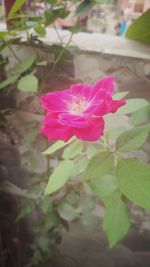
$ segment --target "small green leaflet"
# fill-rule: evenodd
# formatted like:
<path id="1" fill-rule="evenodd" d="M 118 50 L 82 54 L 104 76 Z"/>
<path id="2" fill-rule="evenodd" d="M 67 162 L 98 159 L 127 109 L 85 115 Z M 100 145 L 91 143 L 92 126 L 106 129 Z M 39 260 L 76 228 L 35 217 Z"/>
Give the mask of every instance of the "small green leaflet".
<path id="1" fill-rule="evenodd" d="M 64 186 L 65 183 L 69 180 L 71 173 L 71 172 L 73 168 L 73 162 L 69 160 L 65 160 L 61 162 L 57 167 L 49 178 L 48 184 L 47 185 L 45 189 L 44 195 L 49 195 L 55 192 Z"/>
<path id="2" fill-rule="evenodd" d="M 140 99 L 132 99 L 126 100 L 126 104 L 119 109 L 116 113 L 117 114 L 122 115 L 132 113 L 145 107 L 149 105 L 149 102 L 147 100 L 140 98 L 142 99 L 138 98 Z"/>
<path id="3" fill-rule="evenodd" d="M 147 106 L 137 111 L 132 114 L 129 120 L 129 124 L 130 123 L 134 125 L 137 125 L 142 124 L 149 120 L 150 120 L 150 105 Z"/>
<path id="4" fill-rule="evenodd" d="M 66 159 L 72 159 L 79 155 L 82 151 L 83 147 L 83 142 L 77 140 L 73 142 L 67 146 L 68 147 L 64 149 L 63 158 Z"/>
<path id="5" fill-rule="evenodd" d="M 78 215 L 74 207 L 68 203 L 63 202 L 59 205 L 58 210 L 58 212 L 61 218 L 62 218 L 67 221 L 71 221 L 77 217 L 78 217 Z"/>
<path id="6" fill-rule="evenodd" d="M 13 14 L 17 12 L 23 5 L 27 0 L 16 0 L 13 5 L 8 15 L 8 18 L 11 18 Z"/>
<path id="7" fill-rule="evenodd" d="M 113 153 L 109 151 L 103 151 L 98 153 L 93 157 L 92 158 L 89 162 L 84 174 L 84 179 L 86 180 L 90 180 L 98 178 L 106 174 L 112 169 L 113 165 L 114 158 L 113 157 Z"/>
<path id="8" fill-rule="evenodd" d="M 150 9 L 149 9 L 145 12 L 131 24 L 127 30 L 126 34 L 125 36 L 130 39 L 139 41 L 150 44 Z"/>
<path id="9" fill-rule="evenodd" d="M 20 63 L 18 67 L 19 67 L 19 72 L 22 73 L 28 70 L 33 64 L 35 60 L 35 56 L 30 56 L 30 57 L 24 60 Z"/>
<path id="10" fill-rule="evenodd" d="M 17 86 L 20 91 L 27 92 L 32 92 L 34 93 L 38 91 L 38 82 L 37 78 L 33 75 L 31 74 L 29 74 L 25 76 L 20 79 Z"/>
<path id="11" fill-rule="evenodd" d="M 127 130 L 120 134 L 118 138 L 117 137 L 116 146 L 116 150 L 120 151 L 121 152 L 125 152 L 135 150 L 141 148 L 144 144 L 148 136 L 150 129 L 150 125 L 146 125 L 146 126 L 137 127 L 132 129 Z"/>
<path id="12" fill-rule="evenodd" d="M 119 92 L 114 94 L 113 97 L 114 100 L 119 100 L 123 98 L 130 93 L 127 91 L 124 92 Z"/>
<path id="13" fill-rule="evenodd" d="M 129 158 L 127 159 L 122 159 L 118 164 L 116 174 L 117 172 L 117 176 L 120 187 L 120 189 L 125 196 L 130 200 L 136 203 L 140 206 L 148 210 L 150 210 L 150 167 L 145 164 L 142 162 L 136 159 Z"/>
<path id="14" fill-rule="evenodd" d="M 107 174 L 102 177 L 91 180 L 91 186 L 92 190 L 95 194 L 97 197 L 104 198 L 110 195 L 117 189 L 117 185 L 116 180 L 114 176 L 109 174 Z"/>
<path id="15" fill-rule="evenodd" d="M 11 84 L 13 84 L 19 77 L 19 75 L 14 75 L 5 80 L 0 83 L 0 90 Z"/>
<path id="16" fill-rule="evenodd" d="M 111 248 L 119 242 L 127 233 L 129 229 L 130 225 L 130 220 L 129 218 L 127 209 L 124 203 L 121 199 L 115 198 L 114 198 L 106 208 L 106 209 L 103 221 L 103 229 L 105 232 L 108 238 L 109 242 L 109 247 Z"/>
<path id="17" fill-rule="evenodd" d="M 73 141 L 72 137 L 69 141 L 65 142 L 60 140 L 56 142 L 43 152 L 42 153 L 46 155 L 48 155 L 52 154 L 58 150 L 71 143 L 72 141 L 73 143 Z"/>

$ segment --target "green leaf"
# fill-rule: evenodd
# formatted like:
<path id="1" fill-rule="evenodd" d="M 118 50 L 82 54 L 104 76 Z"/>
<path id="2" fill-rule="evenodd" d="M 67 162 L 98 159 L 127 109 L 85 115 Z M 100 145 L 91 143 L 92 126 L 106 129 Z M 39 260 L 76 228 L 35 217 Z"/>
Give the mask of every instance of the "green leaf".
<path id="1" fill-rule="evenodd" d="M 127 91 L 123 92 L 115 93 L 113 96 L 114 101 L 115 100 L 119 100 L 123 98 L 130 93 L 128 92 L 130 91 Z"/>
<path id="2" fill-rule="evenodd" d="M 112 169 L 113 165 L 113 153 L 109 151 L 104 151 L 96 154 L 89 162 L 84 174 L 84 179 L 89 180 L 95 179 L 100 177 L 106 174 Z"/>
<path id="3" fill-rule="evenodd" d="M 111 201 L 111 202 L 106 208 L 106 209 L 103 222 L 103 228 L 106 233 L 107 237 L 108 237 L 109 243 L 110 248 L 111 248 L 115 245 L 123 238 L 124 238 L 128 231 L 130 226 L 130 220 L 129 218 L 127 209 L 124 203 L 121 199 L 115 198 Z"/>
<path id="4" fill-rule="evenodd" d="M 27 0 L 16 0 L 11 9 L 8 15 L 8 18 L 11 18 L 13 14 L 17 12 L 23 5 Z"/>
<path id="5" fill-rule="evenodd" d="M 68 144 L 67 148 L 64 149 L 63 158 L 66 159 L 72 159 L 79 155 L 82 151 L 83 147 L 83 142 L 77 140 L 75 141 L 69 145 Z"/>
<path id="6" fill-rule="evenodd" d="M 146 209 L 150 210 L 150 167 L 149 167 L 142 162 L 136 159 L 133 159 L 129 158 L 127 159 L 123 159 L 118 163 L 117 170 L 117 176 L 121 191 L 128 199 L 136 203 L 140 206 Z"/>
<path id="7" fill-rule="evenodd" d="M 73 162 L 69 160 L 63 160 L 54 171 L 50 177 L 47 185 L 45 189 L 44 195 L 49 195 L 55 192 L 64 186 L 64 185 L 68 180 L 70 177 L 71 172 L 73 168 Z"/>
<path id="8" fill-rule="evenodd" d="M 76 10 L 76 16 L 78 17 L 82 16 L 86 16 L 91 9 L 91 8 L 94 4 L 95 3 L 91 0 L 87 0 L 89 1 L 85 0 L 80 4 L 79 5 Z"/>
<path id="9" fill-rule="evenodd" d="M 40 25 L 37 25 L 34 29 L 36 33 L 42 37 L 44 37 L 46 33 L 46 31 L 45 27 L 44 27 L 39 24 Z"/>
<path id="10" fill-rule="evenodd" d="M 28 70 L 33 64 L 35 60 L 35 56 L 30 56 L 30 57 L 22 61 L 19 65 L 19 72 L 22 73 Z"/>
<path id="11" fill-rule="evenodd" d="M 17 88 L 22 91 L 25 92 L 30 92 L 34 93 L 38 91 L 38 81 L 36 77 L 34 75 L 30 74 L 28 75 L 27 75 L 21 78 L 18 83 Z"/>
<path id="12" fill-rule="evenodd" d="M 99 198 L 104 198 L 110 195 L 117 189 L 117 185 L 115 177 L 109 174 L 107 174 L 102 177 L 94 179 L 91 182 L 91 187 L 96 196 L 101 197 Z"/>
<path id="13" fill-rule="evenodd" d="M 61 140 L 56 142 L 51 146 L 43 152 L 42 153 L 46 155 L 48 155 L 52 154 L 58 150 L 69 144 L 69 143 L 73 141 L 72 137 L 68 142 L 61 141 Z"/>
<path id="14" fill-rule="evenodd" d="M 144 144 L 148 136 L 150 129 L 150 125 L 146 125 L 144 126 L 138 127 L 131 129 L 124 131 L 126 132 L 121 133 L 117 139 L 116 144 L 116 150 L 120 151 L 121 152 L 125 152 L 135 150 L 141 148 Z"/>
<path id="15" fill-rule="evenodd" d="M 0 83 L 0 90 L 11 84 L 12 84 L 17 80 L 19 76 L 18 75 L 14 75 L 5 80 Z"/>
<path id="16" fill-rule="evenodd" d="M 111 129 L 108 133 L 108 137 L 111 139 L 117 139 L 118 136 L 126 130 L 127 129 L 123 126 L 118 126 L 118 127 Z"/>
<path id="17" fill-rule="evenodd" d="M 63 204 L 62 202 L 58 208 L 58 212 L 61 218 L 62 218 L 67 221 L 71 221 L 75 219 L 77 216 L 78 215 L 74 207 L 67 203 L 63 202 Z"/>
<path id="18" fill-rule="evenodd" d="M 141 98 L 137 99 L 132 99 L 126 100 L 126 105 L 125 105 L 119 109 L 116 113 L 117 114 L 122 115 L 132 113 L 145 107 L 149 105 L 149 102 L 147 100 L 143 99 L 139 99 Z"/>
<path id="19" fill-rule="evenodd" d="M 130 39 L 140 41 L 145 43 L 149 43 L 150 45 L 150 9 L 145 12 L 130 25 L 126 33 L 126 37 Z"/>
<path id="20" fill-rule="evenodd" d="M 52 202 L 49 196 L 45 196 L 43 200 L 44 201 L 42 201 L 40 206 L 44 213 L 50 212 L 52 209 Z"/>
<path id="21" fill-rule="evenodd" d="M 129 124 L 130 123 L 134 125 L 137 125 L 142 124 L 147 121 L 150 120 L 150 105 L 148 106 L 147 106 L 132 114 L 129 120 Z"/>

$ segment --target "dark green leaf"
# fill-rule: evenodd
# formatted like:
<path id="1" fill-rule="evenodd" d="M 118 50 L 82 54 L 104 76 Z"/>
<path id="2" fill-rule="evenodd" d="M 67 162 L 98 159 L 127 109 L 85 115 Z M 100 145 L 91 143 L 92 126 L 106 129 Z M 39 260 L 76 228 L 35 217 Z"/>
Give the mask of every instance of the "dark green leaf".
<path id="1" fill-rule="evenodd" d="M 146 209 L 150 210 L 150 167 L 149 167 L 142 162 L 136 159 L 133 159 L 130 158 L 126 159 L 122 159 L 119 163 L 117 167 L 117 176 L 120 186 L 120 188 L 122 192 L 127 198 L 136 203 L 140 206 Z"/>
<path id="2" fill-rule="evenodd" d="M 79 5 L 76 10 L 76 15 L 77 17 L 86 16 L 91 9 L 94 4 L 95 3 L 91 0 L 85 0 L 80 4 Z"/>

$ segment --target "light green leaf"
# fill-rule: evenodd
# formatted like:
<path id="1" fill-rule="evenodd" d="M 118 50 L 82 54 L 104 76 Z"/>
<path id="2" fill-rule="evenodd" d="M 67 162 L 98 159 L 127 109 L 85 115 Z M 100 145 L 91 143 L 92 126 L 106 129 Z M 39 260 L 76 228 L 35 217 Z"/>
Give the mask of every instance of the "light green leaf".
<path id="1" fill-rule="evenodd" d="M 69 143 L 73 141 L 73 139 L 71 139 L 67 142 L 65 142 L 60 140 L 56 142 L 43 152 L 42 153 L 46 155 L 48 155 L 52 154 L 58 150 L 69 144 Z"/>
<path id="2" fill-rule="evenodd" d="M 117 170 L 117 176 L 120 186 L 120 188 L 123 194 L 130 200 L 136 203 L 140 206 L 146 209 L 150 210 L 150 167 L 149 167 L 142 162 L 136 159 L 133 159 L 129 158 L 127 159 L 123 159 L 118 163 Z"/>
<path id="3" fill-rule="evenodd" d="M 117 189 L 117 185 L 115 177 L 109 174 L 107 174 L 102 177 L 91 180 L 91 187 L 96 196 L 101 197 L 99 198 L 104 198 L 110 195 Z"/>
<path id="4" fill-rule="evenodd" d="M 109 151 L 104 151 L 96 154 L 89 162 L 84 174 L 84 179 L 89 180 L 95 179 L 100 177 L 106 174 L 112 169 L 113 165 L 113 153 Z"/>
<path id="5" fill-rule="evenodd" d="M 23 5 L 27 0 L 16 0 L 13 5 L 8 15 L 8 18 L 11 18 L 13 14 L 17 12 Z"/>
<path id="6" fill-rule="evenodd" d="M 66 159 L 72 159 L 79 155 L 82 151 L 83 147 L 83 142 L 77 140 L 75 141 L 67 146 L 68 147 L 64 149 L 63 158 Z"/>
<path id="7" fill-rule="evenodd" d="M 22 61 L 19 65 L 19 72 L 22 73 L 28 70 L 33 64 L 35 60 L 35 56 L 32 56 Z"/>
<path id="8" fill-rule="evenodd" d="M 87 166 L 88 162 L 85 158 L 80 158 L 79 160 L 75 161 L 74 166 L 74 167 L 71 174 L 72 174 L 72 178 L 73 177 L 77 176 L 84 172 Z"/>
<path id="9" fill-rule="evenodd" d="M 38 81 L 36 77 L 34 75 L 30 74 L 28 75 L 27 75 L 23 77 L 19 80 L 18 85 L 17 84 L 18 89 L 24 92 L 32 92 L 34 93 L 38 91 Z"/>
<path id="10" fill-rule="evenodd" d="M 128 231 L 130 226 L 130 220 L 129 218 L 127 209 L 124 203 L 121 199 L 115 198 L 114 198 L 112 202 L 106 207 L 106 209 L 103 222 L 103 228 L 106 233 L 107 237 L 108 237 L 109 243 L 110 248 L 111 248 L 115 245 L 123 238 L 124 238 Z"/>
<path id="11" fill-rule="evenodd" d="M 137 111 L 132 114 L 129 120 L 129 124 L 130 123 L 134 125 L 137 125 L 142 124 L 147 121 L 150 120 L 150 105 L 148 106 L 147 106 Z"/>
<path id="12" fill-rule="evenodd" d="M 78 215 L 74 207 L 67 203 L 63 202 L 58 208 L 58 212 L 61 218 L 62 218 L 67 221 L 71 221 L 75 219 L 77 216 Z"/>
<path id="13" fill-rule="evenodd" d="M 39 24 L 40 25 L 37 25 L 34 29 L 36 33 L 37 33 L 42 37 L 44 37 L 46 33 L 46 31 L 45 27 L 44 27 Z"/>
<path id="14" fill-rule="evenodd" d="M 132 113 L 145 107 L 149 105 L 149 102 L 147 100 L 140 98 L 142 99 L 138 98 L 140 99 L 132 99 L 126 100 L 126 105 L 123 106 L 115 113 L 121 115 Z"/>
<path id="15" fill-rule="evenodd" d="M 12 84 L 20 77 L 18 75 L 14 75 L 5 80 L 0 83 L 0 90 L 11 84 Z"/>
<path id="16" fill-rule="evenodd" d="M 108 137 L 111 139 L 115 139 L 122 133 L 127 129 L 123 126 L 118 126 L 118 127 L 111 129 L 109 133 L 108 131 Z"/>
<path id="17" fill-rule="evenodd" d="M 117 138 L 116 145 L 116 150 L 120 151 L 121 152 L 125 152 L 135 150 L 141 148 L 144 144 L 148 136 L 150 129 L 150 125 L 146 125 L 144 126 L 138 127 L 131 129 L 124 131 L 126 132 L 121 133 L 119 137 Z"/>
<path id="18" fill-rule="evenodd" d="M 50 177 L 47 185 L 45 189 L 44 195 L 49 195 L 55 192 L 64 186 L 64 185 L 68 180 L 70 177 L 71 172 L 73 168 L 73 162 L 69 160 L 63 160 L 54 171 Z"/>
<path id="19" fill-rule="evenodd" d="M 149 43 L 150 45 L 150 9 L 149 9 L 145 12 L 131 24 L 127 30 L 126 35 L 127 38 L 134 40 L 140 41 L 145 43 Z"/>
<path id="20" fill-rule="evenodd" d="M 115 100 L 119 100 L 125 97 L 125 96 L 129 94 L 129 91 L 125 91 L 123 92 L 115 93 L 113 96 L 114 101 Z"/>

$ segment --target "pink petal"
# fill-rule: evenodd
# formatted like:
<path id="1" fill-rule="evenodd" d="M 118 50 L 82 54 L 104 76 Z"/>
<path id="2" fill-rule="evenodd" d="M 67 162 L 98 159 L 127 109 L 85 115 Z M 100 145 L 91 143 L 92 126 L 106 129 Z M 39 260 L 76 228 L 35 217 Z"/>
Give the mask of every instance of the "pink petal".
<path id="1" fill-rule="evenodd" d="M 112 97 L 106 92 L 102 90 L 103 91 L 99 91 L 93 98 L 89 103 L 89 107 L 84 111 L 84 113 L 88 113 L 98 116 L 102 116 L 108 113 L 109 112 L 110 112 L 112 105 Z"/>
<path id="2" fill-rule="evenodd" d="M 92 90 L 92 97 L 94 97 L 97 92 L 101 90 L 103 90 L 110 94 L 111 95 L 113 94 L 114 90 L 114 84 L 115 78 L 113 77 L 106 77 L 98 81 L 93 85 Z"/>
<path id="3" fill-rule="evenodd" d="M 69 140 L 73 135 L 72 128 L 67 126 L 62 125 L 58 123 L 56 114 L 50 113 L 48 113 L 43 122 L 44 127 L 41 129 L 40 133 L 47 137 L 48 137 L 49 140 L 64 140 L 65 142 Z"/>
<path id="4" fill-rule="evenodd" d="M 89 85 L 83 84 L 75 84 L 71 85 L 71 91 L 70 89 L 71 94 L 76 95 L 82 95 L 82 92 L 84 88 L 88 86 Z"/>
<path id="5" fill-rule="evenodd" d="M 75 129 L 73 130 L 74 134 L 78 139 L 88 141 L 95 141 L 99 139 L 100 139 L 100 138 L 103 134 L 104 126 L 104 122 L 103 118 L 91 118 L 89 121 L 89 126 L 88 126 L 84 128 L 79 129 Z"/>
<path id="6" fill-rule="evenodd" d="M 117 111 L 120 107 L 126 104 L 126 101 L 123 99 L 119 100 L 113 100 L 112 105 L 111 113 L 112 112 L 113 113 Z"/>
<path id="7" fill-rule="evenodd" d="M 79 128 L 83 128 L 87 126 L 88 124 L 88 120 L 87 122 L 86 114 L 85 116 L 81 115 L 75 115 L 68 113 L 62 113 L 58 115 L 58 122 L 63 125 Z"/>
<path id="8" fill-rule="evenodd" d="M 60 91 L 53 93 L 49 93 L 44 96 L 43 95 L 40 99 L 41 103 L 45 110 L 55 112 L 62 111 L 60 112 L 64 111 L 63 112 L 67 109 L 67 103 L 71 100 L 71 96 L 68 93 L 69 90 L 65 90 L 64 92 L 60 92 Z"/>

